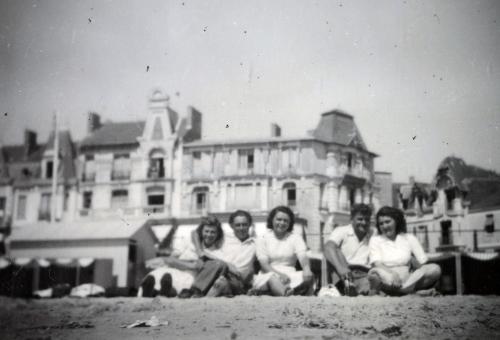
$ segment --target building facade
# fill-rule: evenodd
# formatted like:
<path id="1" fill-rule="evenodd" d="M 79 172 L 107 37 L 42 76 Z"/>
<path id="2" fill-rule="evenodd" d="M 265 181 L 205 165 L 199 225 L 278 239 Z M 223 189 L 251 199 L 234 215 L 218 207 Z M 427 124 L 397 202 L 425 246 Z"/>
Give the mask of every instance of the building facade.
<path id="1" fill-rule="evenodd" d="M 73 143 L 68 132 L 60 133 L 61 148 L 58 175 L 56 220 L 62 222 L 90 222 L 132 218 L 147 218 L 167 222 L 174 217 L 181 225 L 208 213 L 224 216 L 236 209 L 248 209 L 259 223 L 264 223 L 268 212 L 277 205 L 287 205 L 293 209 L 301 221 L 307 221 L 307 243 L 312 250 L 321 250 L 323 226 L 329 217 L 338 225 L 349 222 L 350 205 L 359 202 L 378 205 L 378 192 L 374 182 L 374 159 L 376 155 L 368 150 L 351 115 L 336 110 L 321 114 L 316 128 L 297 137 L 283 137 L 279 127 L 273 124 L 268 138 L 228 140 L 202 140 L 202 114 L 191 106 L 183 118 L 170 107 L 168 97 L 160 91 L 154 91 L 149 100 L 149 109 L 144 122 L 101 123 L 98 114 L 89 114 L 87 136 L 79 143 Z M 12 147 L 2 147 L 4 159 L 0 161 L 3 170 L 0 185 L 0 202 L 4 217 L 11 219 L 13 228 L 34 225 L 47 218 L 51 200 L 50 182 L 55 170 L 51 167 L 53 136 L 45 145 L 29 144 L 31 135 L 27 135 L 26 145 L 17 147 L 24 150 L 23 157 L 12 158 Z M 23 177 L 25 167 L 31 175 L 27 181 Z"/>

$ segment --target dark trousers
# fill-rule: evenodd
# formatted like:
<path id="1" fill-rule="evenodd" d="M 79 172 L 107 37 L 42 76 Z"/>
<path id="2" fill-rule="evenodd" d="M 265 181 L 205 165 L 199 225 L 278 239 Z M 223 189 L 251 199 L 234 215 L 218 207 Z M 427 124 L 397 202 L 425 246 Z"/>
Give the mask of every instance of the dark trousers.
<path id="1" fill-rule="evenodd" d="M 224 262 L 216 260 L 208 260 L 204 262 L 202 267 L 198 272 L 196 276 L 192 285 L 192 288 L 198 289 L 204 295 L 208 292 L 213 285 L 219 277 L 224 277 L 227 281 L 230 290 L 232 295 L 240 295 L 245 293 L 247 289 L 246 285 L 240 278 L 229 272 L 227 266 Z"/>

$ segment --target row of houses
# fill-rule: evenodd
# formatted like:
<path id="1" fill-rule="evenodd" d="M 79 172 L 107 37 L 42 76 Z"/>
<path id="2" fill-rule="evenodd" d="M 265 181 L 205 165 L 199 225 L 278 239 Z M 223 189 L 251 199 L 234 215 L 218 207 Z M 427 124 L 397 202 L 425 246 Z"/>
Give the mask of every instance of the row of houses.
<path id="1" fill-rule="evenodd" d="M 51 133 L 46 143 L 38 143 L 36 132 L 26 130 L 23 145 L 2 146 L 0 154 L 0 215 L 3 225 L 12 225 L 11 248 L 13 256 L 32 256 L 41 251 L 28 246 L 37 240 L 46 244 L 51 240 L 74 245 L 60 250 L 60 255 L 77 256 L 75 240 L 96 239 L 91 234 L 97 225 L 113 225 L 104 236 L 103 245 L 114 243 L 113 228 L 132 228 L 120 237 L 131 237 L 147 224 L 161 239 L 171 227 L 173 217 L 180 226 L 194 226 L 202 215 L 209 213 L 221 216 L 223 220 L 235 209 L 248 209 L 255 218 L 257 229 L 263 229 L 268 211 L 278 205 L 287 205 L 296 212 L 309 246 L 314 251 L 320 251 L 325 223 L 333 217 L 337 224 L 348 223 L 350 206 L 358 201 L 379 206 L 378 195 L 380 189 L 375 184 L 374 160 L 377 155 L 368 149 L 351 115 L 337 110 L 321 114 L 316 128 L 296 137 L 283 137 L 279 125 L 271 124 L 269 137 L 226 140 L 203 140 L 203 115 L 191 106 L 183 117 L 170 107 L 168 96 L 157 90 L 151 95 L 145 121 L 102 123 L 99 114 L 89 113 L 86 137 L 75 143 L 68 131 L 58 131 L 58 168 L 54 168 L 54 152 L 55 132 Z M 140 254 L 146 246 L 133 246 L 131 242 L 127 251 L 136 255 L 123 257 L 138 262 L 151 255 Z M 115 270 L 121 285 L 129 284 L 130 280 Z M 54 175 L 57 179 L 55 195 L 52 186 Z"/>
<path id="2" fill-rule="evenodd" d="M 191 106 L 182 117 L 170 106 L 168 96 L 157 90 L 149 98 L 149 108 L 144 121 L 102 123 L 99 114 L 89 113 L 87 124 L 87 135 L 80 141 L 73 141 L 69 131 L 57 131 L 57 170 L 54 164 L 55 131 L 45 143 L 38 143 L 36 131 L 25 131 L 24 144 L 0 146 L 0 231 L 12 230 L 10 241 L 10 257 L 99 257 L 112 259 L 115 284 L 119 286 L 136 286 L 144 273 L 143 262 L 155 255 L 155 247 L 174 225 L 179 225 L 178 234 L 186 236 L 197 224 L 200 216 L 211 213 L 226 221 L 229 213 L 237 209 L 249 210 L 254 217 L 257 231 L 264 231 L 268 211 L 278 205 L 288 205 L 298 216 L 297 232 L 303 233 L 311 250 L 315 252 L 321 251 L 324 238 L 334 226 L 348 223 L 350 207 L 359 202 L 370 204 L 376 209 L 385 204 L 403 208 L 407 217 L 409 232 L 416 233 L 428 252 L 455 249 L 494 249 L 498 233 L 485 231 L 485 225 L 491 226 L 500 216 L 500 177 L 495 173 L 466 165 L 462 160 L 451 157 L 444 160 L 437 170 L 432 183 L 419 183 L 410 178 L 410 183 L 393 183 L 391 172 L 374 172 L 374 161 L 377 155 L 368 149 L 352 116 L 337 110 L 321 114 L 315 128 L 297 137 L 282 136 L 280 126 L 271 123 L 269 137 L 226 140 L 208 140 L 203 138 L 203 114 Z M 53 189 L 54 176 L 58 182 Z"/>

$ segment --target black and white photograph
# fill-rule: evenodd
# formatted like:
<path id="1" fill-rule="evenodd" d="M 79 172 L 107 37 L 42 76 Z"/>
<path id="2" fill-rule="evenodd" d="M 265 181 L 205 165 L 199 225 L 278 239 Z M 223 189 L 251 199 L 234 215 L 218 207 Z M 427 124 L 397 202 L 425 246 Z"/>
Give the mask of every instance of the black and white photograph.
<path id="1" fill-rule="evenodd" d="M 309 0 L 143 0 L 0 0 L 0 338 L 20 340 L 89 339 L 295 339 L 300 340 L 367 339 L 500 339 L 500 2 L 493 0 Z"/>

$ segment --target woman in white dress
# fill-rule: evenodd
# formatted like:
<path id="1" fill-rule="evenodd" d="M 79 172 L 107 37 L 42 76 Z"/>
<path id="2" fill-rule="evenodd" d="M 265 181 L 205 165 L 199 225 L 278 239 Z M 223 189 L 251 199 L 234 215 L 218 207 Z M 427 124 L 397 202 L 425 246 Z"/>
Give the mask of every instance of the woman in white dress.
<path id="1" fill-rule="evenodd" d="M 157 267 L 144 278 L 138 292 L 138 296 L 147 297 L 152 297 L 159 295 L 170 297 L 174 297 L 183 290 L 190 288 L 194 281 L 195 276 L 202 263 L 196 251 L 195 246 L 191 240 L 187 240 L 184 246 L 180 250 L 173 252 L 170 256 L 166 257 L 157 258 Z M 203 251 L 207 253 L 217 254 L 221 247 L 223 238 L 223 233 L 221 225 L 218 219 L 213 216 L 203 217 L 194 234 L 199 240 Z"/>
<path id="2" fill-rule="evenodd" d="M 436 264 L 427 264 L 428 259 L 418 240 L 415 236 L 406 232 L 406 223 L 403 212 L 398 209 L 386 206 L 381 208 L 376 215 L 376 224 L 379 234 L 372 237 L 369 244 L 370 251 L 369 258 L 373 268 L 369 272 L 368 276 L 371 288 L 375 292 L 382 291 L 387 294 L 394 295 L 403 295 L 430 288 L 439 280 L 441 273 L 440 267 Z M 412 256 L 416 261 L 412 262 Z"/>
<path id="3" fill-rule="evenodd" d="M 261 270 L 254 278 L 253 287 L 251 294 L 269 293 L 275 296 L 286 296 L 301 292 L 300 293 L 307 294 L 312 292 L 313 275 L 311 271 L 308 257 L 306 255 L 306 246 L 304 240 L 300 235 L 292 233 L 294 222 L 294 213 L 287 207 L 283 206 L 279 206 L 270 211 L 267 221 L 268 232 L 257 239 L 257 258 L 260 264 Z M 302 267 L 302 271 L 296 271 L 296 265 L 297 259 Z"/>

